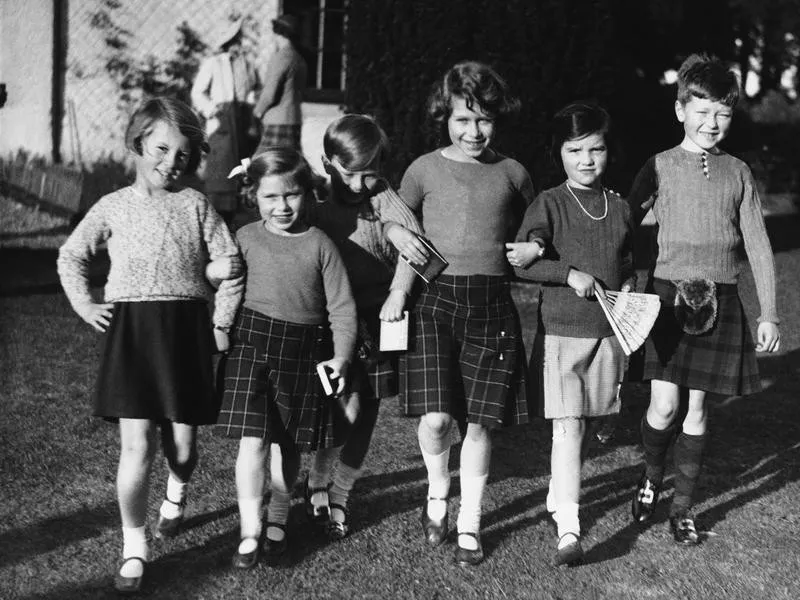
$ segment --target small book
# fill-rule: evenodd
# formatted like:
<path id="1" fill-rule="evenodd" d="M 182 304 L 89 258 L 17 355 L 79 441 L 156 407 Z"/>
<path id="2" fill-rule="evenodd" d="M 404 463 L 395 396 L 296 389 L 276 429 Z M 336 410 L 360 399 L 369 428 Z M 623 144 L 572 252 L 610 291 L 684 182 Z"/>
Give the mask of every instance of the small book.
<path id="1" fill-rule="evenodd" d="M 331 368 L 319 363 L 316 368 L 317 369 L 317 373 L 321 382 L 326 395 L 329 396 L 334 396 L 334 390 L 332 382 L 330 378 Z"/>
<path id="2" fill-rule="evenodd" d="M 380 331 L 379 350 L 383 352 L 400 351 L 408 350 L 409 311 L 404 311 L 403 319 L 393 322 L 385 321 L 381 320 Z"/>
<path id="3" fill-rule="evenodd" d="M 401 253 L 400 256 L 427 284 L 433 281 L 449 264 L 446 259 L 442 256 L 426 238 L 419 236 L 420 241 L 425 245 L 428 251 L 428 256 L 426 262 L 422 264 L 413 263 Z"/>

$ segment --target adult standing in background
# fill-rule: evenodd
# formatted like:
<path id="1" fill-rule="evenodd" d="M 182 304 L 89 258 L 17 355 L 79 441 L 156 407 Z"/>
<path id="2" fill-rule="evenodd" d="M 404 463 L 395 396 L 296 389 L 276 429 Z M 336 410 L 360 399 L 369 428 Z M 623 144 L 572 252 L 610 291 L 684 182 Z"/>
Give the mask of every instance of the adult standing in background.
<path id="1" fill-rule="evenodd" d="M 218 212 L 229 222 L 237 208 L 238 200 L 237 182 L 228 179 L 228 174 L 245 157 L 250 155 L 258 136 L 247 132 L 253 127 L 252 108 L 259 82 L 257 72 L 247 60 L 242 50 L 242 18 L 230 23 L 214 45 L 216 52 L 201 63 L 191 91 L 192 104 L 206 120 L 206 131 L 210 148 L 202 174 L 205 184 L 205 193 Z"/>
<path id="2" fill-rule="evenodd" d="M 272 25 L 277 49 L 267 66 L 264 85 L 254 111 L 254 116 L 262 121 L 262 137 L 255 154 L 270 146 L 291 146 L 299 151 L 301 147 L 302 99 L 306 85 L 308 68 L 305 60 L 298 50 L 299 23 L 296 17 L 291 15 L 282 15 L 272 21 Z"/>

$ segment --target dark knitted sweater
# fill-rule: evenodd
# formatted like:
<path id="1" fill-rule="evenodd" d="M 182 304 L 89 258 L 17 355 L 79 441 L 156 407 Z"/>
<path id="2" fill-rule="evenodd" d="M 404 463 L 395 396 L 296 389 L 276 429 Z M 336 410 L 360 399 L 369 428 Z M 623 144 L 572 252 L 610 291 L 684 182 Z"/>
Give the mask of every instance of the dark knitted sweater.
<path id="1" fill-rule="evenodd" d="M 525 279 L 541 282 L 540 320 L 545 334 L 569 337 L 598 338 L 610 336 L 613 332 L 597 300 L 579 297 L 566 282 L 570 268 L 591 274 L 610 290 L 619 290 L 623 284 L 634 277 L 632 254 L 633 240 L 633 225 L 628 204 L 614 193 L 608 192 L 608 214 L 604 219 L 596 221 L 588 216 L 563 184 L 542 192 L 527 210 L 516 241 L 529 241 L 540 237 L 545 243 L 545 255 L 526 269 L 516 269 L 516 274 Z M 602 192 L 571 188 L 587 211 L 596 218 L 604 214 L 605 202 Z"/>

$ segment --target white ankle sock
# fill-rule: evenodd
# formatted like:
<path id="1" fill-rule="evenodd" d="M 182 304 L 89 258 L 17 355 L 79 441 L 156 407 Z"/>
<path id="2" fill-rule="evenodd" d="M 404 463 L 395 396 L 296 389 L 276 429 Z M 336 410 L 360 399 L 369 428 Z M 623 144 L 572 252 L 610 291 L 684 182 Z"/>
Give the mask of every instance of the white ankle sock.
<path id="1" fill-rule="evenodd" d="M 185 499 L 187 492 L 188 482 L 182 482 L 177 479 L 170 473 L 167 481 L 166 494 L 166 498 L 172 502 L 176 503 L 180 503 Z"/>
<path id="2" fill-rule="evenodd" d="M 123 559 L 138 557 L 146 561 L 149 559 L 149 551 L 146 537 L 145 526 L 130 528 L 122 527 L 123 541 Z M 120 574 L 125 577 L 141 577 L 143 570 L 143 566 L 137 561 L 131 561 L 124 564 L 120 570 Z"/>
<path id="3" fill-rule="evenodd" d="M 431 454 L 421 449 L 422 456 L 427 470 L 429 487 L 428 488 L 428 498 L 446 499 L 449 493 L 450 481 L 450 475 L 448 465 L 450 452 L 450 448 L 448 448 L 440 454 Z"/>
<path id="4" fill-rule="evenodd" d="M 479 533 L 480 529 L 481 509 L 482 499 L 488 477 L 488 474 L 478 475 L 466 475 L 462 472 L 460 477 L 461 489 L 461 499 L 457 523 L 457 529 L 459 533 Z"/>

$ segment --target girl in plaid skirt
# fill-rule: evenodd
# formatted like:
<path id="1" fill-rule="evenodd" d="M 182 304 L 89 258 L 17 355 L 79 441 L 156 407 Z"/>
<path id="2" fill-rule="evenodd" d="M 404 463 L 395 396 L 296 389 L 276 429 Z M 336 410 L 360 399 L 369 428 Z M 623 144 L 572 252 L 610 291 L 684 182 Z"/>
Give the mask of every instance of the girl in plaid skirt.
<path id="1" fill-rule="evenodd" d="M 505 424 L 528 422 L 528 411 L 524 389 L 525 367 L 520 324 L 509 286 L 511 271 L 506 255 L 506 244 L 511 242 L 535 193 L 529 174 L 521 164 L 492 150 L 497 124 L 520 107 L 518 100 L 512 96 L 505 81 L 487 65 L 468 61 L 453 66 L 436 85 L 429 104 L 429 115 L 448 132 L 450 144 L 418 158 L 406 171 L 401 184 L 401 196 L 420 216 L 427 237 L 450 265 L 423 290 L 414 310 L 411 346 L 406 356 L 403 397 L 405 414 L 421 416 L 418 437 L 428 476 L 428 495 L 420 517 L 426 542 L 434 547 L 446 540 L 448 529 L 449 459 L 453 421 L 467 422 L 460 458 L 461 502 L 457 521 L 458 539 L 455 560 L 459 565 L 476 565 L 484 558 L 480 537 L 481 504 L 488 477 L 491 449 L 490 431 Z"/>
<path id="2" fill-rule="evenodd" d="M 558 539 L 554 564 L 568 566 L 581 562 L 583 554 L 580 538 L 579 505 L 582 460 L 589 440 L 590 419 L 619 412 L 618 388 L 624 373 L 624 353 L 594 295 L 596 283 L 612 290 L 631 290 L 635 285 L 632 255 L 633 225 L 628 204 L 601 185 L 608 158 L 609 114 L 598 106 L 576 102 L 559 111 L 554 118 L 552 154 L 562 165 L 567 178 L 564 183 L 541 193 L 528 209 L 517 237 L 516 249 L 521 252 L 517 272 L 521 277 L 540 282 L 539 321 L 531 359 L 531 378 L 537 381 L 541 401 L 540 414 L 552 422 L 551 481 L 546 506 L 557 524 Z"/>
<path id="3" fill-rule="evenodd" d="M 301 453 L 342 445 L 346 420 L 340 405 L 325 398 L 316 374 L 318 363 L 327 368 L 339 394 L 343 390 L 356 336 L 356 309 L 345 267 L 334 242 L 318 228 L 308 225 L 305 217 L 306 203 L 312 201 L 313 175 L 303 156 L 293 149 L 272 147 L 254 158 L 243 170 L 250 200 L 257 202 L 261 220 L 242 227 L 237 233 L 246 267 L 246 286 L 232 334 L 232 348 L 224 363 L 224 393 L 216 431 L 240 440 L 236 476 L 242 539 L 232 559 L 235 568 L 249 569 L 256 564 L 265 536 L 265 552 L 269 561 L 276 561 L 286 550 L 286 527 L 292 488 L 298 474 Z M 262 526 L 261 511 L 267 450 L 270 454 L 271 497 L 267 510 L 267 523 Z"/>
<path id="4" fill-rule="evenodd" d="M 323 142 L 324 151 L 323 164 L 332 181 L 329 197 L 311 211 L 311 221 L 331 237 L 341 252 L 353 289 L 359 316 L 359 333 L 356 352 L 351 369 L 348 404 L 358 414 L 340 454 L 338 449 L 318 450 L 306 484 L 307 511 L 314 521 L 326 526 L 329 537 L 339 539 L 347 535 L 350 527 L 347 505 L 350 493 L 359 475 L 368 450 L 378 415 L 380 399 L 398 395 L 398 357 L 396 353 L 382 353 L 377 349 L 381 321 L 400 321 L 403 317 L 404 309 L 416 277 L 414 270 L 399 257 L 383 233 L 392 224 L 392 241 L 408 255 L 423 261 L 425 256 L 416 249 L 421 228 L 414 214 L 381 175 L 388 153 L 388 138 L 376 121 L 367 115 L 351 114 L 337 119 L 327 128 Z"/>
<path id="5" fill-rule="evenodd" d="M 776 303 L 775 267 L 754 179 L 748 166 L 717 147 L 727 135 L 739 93 L 738 77 L 723 62 L 705 56 L 691 55 L 678 72 L 678 94 L 674 109 L 686 135 L 680 145 L 653 156 L 636 176 L 629 199 L 637 223 L 651 208 L 658 226 L 657 249 L 648 290 L 660 295 L 663 306 L 645 347 L 645 378 L 651 380 L 651 401 L 641 426 L 646 465 L 631 502 L 634 521 L 645 524 L 652 518 L 662 486 L 666 453 L 674 438 L 675 483 L 669 521 L 675 542 L 691 546 L 701 542 L 690 509 L 699 474 L 706 436 L 706 394 L 746 395 L 760 390 L 755 351 L 777 352 L 780 344 Z M 741 250 L 745 250 L 751 266 L 762 311 L 755 345 L 737 292 Z"/>

